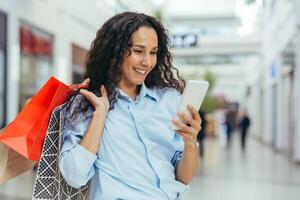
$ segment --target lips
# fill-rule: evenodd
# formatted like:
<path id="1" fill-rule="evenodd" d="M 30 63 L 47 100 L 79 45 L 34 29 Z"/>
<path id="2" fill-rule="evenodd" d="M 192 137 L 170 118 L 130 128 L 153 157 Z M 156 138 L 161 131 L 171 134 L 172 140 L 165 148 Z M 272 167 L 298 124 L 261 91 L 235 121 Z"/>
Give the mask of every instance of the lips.
<path id="1" fill-rule="evenodd" d="M 133 68 L 133 70 L 137 73 L 141 75 L 145 75 L 146 74 L 146 70 L 137 68 Z"/>

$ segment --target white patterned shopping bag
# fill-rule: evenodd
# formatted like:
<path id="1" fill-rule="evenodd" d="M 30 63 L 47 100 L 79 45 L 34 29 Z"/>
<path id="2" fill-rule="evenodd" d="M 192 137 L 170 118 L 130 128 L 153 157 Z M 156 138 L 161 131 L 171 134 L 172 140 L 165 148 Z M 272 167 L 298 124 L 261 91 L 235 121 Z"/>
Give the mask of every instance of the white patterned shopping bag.
<path id="1" fill-rule="evenodd" d="M 62 132 L 62 128 L 66 111 L 70 102 L 66 102 L 66 103 L 54 109 L 51 115 L 43 147 L 41 158 L 38 167 L 33 193 L 32 200 L 84 200 L 88 199 L 88 185 L 82 187 L 78 189 L 74 188 L 67 184 L 59 170 L 59 157 L 61 144 Z"/>

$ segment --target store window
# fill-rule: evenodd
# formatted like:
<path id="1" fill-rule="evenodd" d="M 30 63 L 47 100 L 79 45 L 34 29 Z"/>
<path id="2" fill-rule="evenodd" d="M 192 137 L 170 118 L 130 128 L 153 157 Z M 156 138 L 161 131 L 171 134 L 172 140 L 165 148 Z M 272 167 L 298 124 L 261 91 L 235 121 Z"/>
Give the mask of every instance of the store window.
<path id="1" fill-rule="evenodd" d="M 6 57 L 6 46 L 7 42 L 6 31 L 7 31 L 6 26 L 7 28 L 6 23 L 7 23 L 6 14 L 0 11 L 0 128 L 4 127 L 6 122 L 5 123 L 6 113 L 6 88 L 7 78 L 6 74 L 7 68 L 6 62 L 7 64 Z"/>
<path id="2" fill-rule="evenodd" d="M 19 99 L 20 97 L 20 108 L 21 110 L 28 101 L 48 79 L 53 73 L 52 63 L 53 61 L 53 37 L 52 35 L 32 26 L 25 23 L 21 23 L 20 30 L 20 39 L 21 59 L 20 82 Z"/>
<path id="3" fill-rule="evenodd" d="M 87 50 L 81 47 L 74 44 L 72 44 L 72 83 L 78 83 L 82 82 L 82 78 L 85 71 L 85 64 L 86 56 L 88 52 Z"/>

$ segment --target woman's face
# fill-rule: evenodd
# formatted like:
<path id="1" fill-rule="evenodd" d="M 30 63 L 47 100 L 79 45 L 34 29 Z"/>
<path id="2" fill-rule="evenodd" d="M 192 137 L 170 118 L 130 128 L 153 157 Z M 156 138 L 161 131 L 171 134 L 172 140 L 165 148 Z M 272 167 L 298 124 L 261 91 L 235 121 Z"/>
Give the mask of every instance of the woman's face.
<path id="1" fill-rule="evenodd" d="M 121 79 L 119 86 L 120 87 L 132 88 L 136 88 L 137 85 L 141 85 L 144 81 L 146 77 L 156 64 L 157 62 L 158 38 L 156 32 L 153 28 L 143 26 L 136 31 L 132 34 L 132 46 L 130 50 L 131 54 L 129 56 L 125 53 L 123 59 L 123 63 L 121 67 L 122 74 Z"/>

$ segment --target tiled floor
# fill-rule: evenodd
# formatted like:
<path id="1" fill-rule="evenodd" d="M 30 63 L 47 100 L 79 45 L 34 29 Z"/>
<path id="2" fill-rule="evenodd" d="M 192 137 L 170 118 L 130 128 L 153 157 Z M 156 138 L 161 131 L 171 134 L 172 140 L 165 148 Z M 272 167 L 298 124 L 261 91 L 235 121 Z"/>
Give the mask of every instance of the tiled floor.
<path id="1" fill-rule="evenodd" d="M 35 179 L 35 174 L 33 171 L 29 171 L 24 174 L 17 177 L 5 183 L 0 185 L 0 200 L 27 200 L 31 199 L 34 181 Z"/>
<path id="2" fill-rule="evenodd" d="M 300 200 L 300 166 L 297 166 L 290 161 L 286 155 L 275 153 L 270 148 L 263 145 L 252 139 L 248 141 L 247 152 L 240 152 L 237 135 L 230 149 L 221 148 L 217 140 L 209 138 L 206 142 L 206 151 L 205 158 L 200 161 L 199 172 L 195 178 L 191 185 L 191 191 L 183 196 L 182 200 L 282 200 L 286 199 L 291 200 Z M 0 200 L 26 200 L 31 199 L 32 187 L 34 180 L 34 173 L 29 172 L 0 186 Z"/>
<path id="3" fill-rule="evenodd" d="M 250 138 L 246 152 L 241 152 L 239 144 L 239 138 L 236 134 L 233 144 L 229 149 L 220 148 L 217 141 L 211 139 L 206 141 L 206 153 L 205 158 L 201 161 L 198 174 L 193 181 L 191 185 L 191 192 L 183 196 L 183 200 L 269 200 L 300 200 L 300 167 L 291 162 L 286 155 L 276 153 L 269 147 L 267 147 L 256 141 Z"/>

